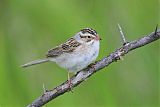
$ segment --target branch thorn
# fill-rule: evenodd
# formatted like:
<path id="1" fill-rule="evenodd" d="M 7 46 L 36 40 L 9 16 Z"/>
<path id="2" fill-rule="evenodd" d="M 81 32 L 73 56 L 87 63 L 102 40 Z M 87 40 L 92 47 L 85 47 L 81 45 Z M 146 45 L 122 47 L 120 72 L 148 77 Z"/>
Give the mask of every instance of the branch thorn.
<path id="1" fill-rule="evenodd" d="M 127 45 L 125 44 L 127 43 L 123 32 L 121 27 L 119 23 L 118 24 L 118 28 L 120 32 L 123 45 Z"/>
<path id="2" fill-rule="evenodd" d="M 157 23 L 154 34 L 155 36 L 157 33 L 158 25 Z"/>
<path id="3" fill-rule="evenodd" d="M 47 88 L 46 90 L 45 86 L 43 82 L 43 93 L 47 92 Z"/>

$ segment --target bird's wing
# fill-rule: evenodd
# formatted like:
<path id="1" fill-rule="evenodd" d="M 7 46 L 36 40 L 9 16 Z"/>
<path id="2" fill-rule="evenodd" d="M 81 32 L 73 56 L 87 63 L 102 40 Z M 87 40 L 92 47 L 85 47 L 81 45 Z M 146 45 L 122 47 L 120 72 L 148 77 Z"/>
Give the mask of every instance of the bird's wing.
<path id="1" fill-rule="evenodd" d="M 60 45 L 54 48 L 49 50 L 46 56 L 49 57 L 55 57 L 59 56 L 64 53 L 68 53 L 73 52 L 76 48 L 77 47 L 81 45 L 81 43 L 80 43 L 73 38 L 71 38 L 63 44 Z"/>

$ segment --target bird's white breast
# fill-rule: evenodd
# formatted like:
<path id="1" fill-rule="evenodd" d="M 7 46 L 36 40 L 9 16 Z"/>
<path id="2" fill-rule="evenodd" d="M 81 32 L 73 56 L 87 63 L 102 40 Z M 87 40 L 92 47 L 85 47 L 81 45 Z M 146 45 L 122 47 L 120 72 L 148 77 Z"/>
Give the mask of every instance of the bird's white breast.
<path id="1" fill-rule="evenodd" d="M 95 60 L 96 60 L 97 57 L 99 53 L 99 41 L 94 41 L 93 44 L 89 45 L 85 45 L 87 44 L 78 47 L 76 50 L 71 53 L 66 53 L 61 55 L 56 58 L 53 59 L 52 57 L 50 60 L 55 62 L 60 66 L 63 68 L 67 69 L 70 72 L 75 72 L 75 73 L 80 70 L 81 70 L 86 67 L 90 64 Z"/>

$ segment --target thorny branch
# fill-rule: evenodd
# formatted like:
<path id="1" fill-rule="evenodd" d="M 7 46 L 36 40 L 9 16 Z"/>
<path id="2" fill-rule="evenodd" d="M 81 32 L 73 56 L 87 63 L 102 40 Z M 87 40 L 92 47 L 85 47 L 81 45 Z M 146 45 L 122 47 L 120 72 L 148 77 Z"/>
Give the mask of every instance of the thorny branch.
<path id="1" fill-rule="evenodd" d="M 87 67 L 87 68 L 80 71 L 75 75 L 71 77 L 72 88 L 77 86 L 86 79 L 93 75 L 95 73 L 111 64 L 113 62 L 120 60 L 121 56 L 123 56 L 132 50 L 136 49 L 137 48 L 141 47 L 157 40 L 160 38 L 160 29 L 158 29 L 158 31 L 156 26 L 156 30 L 150 34 L 143 37 L 137 40 L 125 43 L 122 47 L 118 49 L 109 55 L 96 62 L 93 65 L 92 63 L 92 67 L 90 66 Z M 44 105 L 50 101 L 63 94 L 69 91 L 70 91 L 70 87 L 68 87 L 68 81 L 66 81 L 63 83 L 51 90 L 47 90 L 38 98 L 29 105 L 27 106 L 30 107 L 39 107 Z M 121 29 L 120 31 L 122 31 Z"/>

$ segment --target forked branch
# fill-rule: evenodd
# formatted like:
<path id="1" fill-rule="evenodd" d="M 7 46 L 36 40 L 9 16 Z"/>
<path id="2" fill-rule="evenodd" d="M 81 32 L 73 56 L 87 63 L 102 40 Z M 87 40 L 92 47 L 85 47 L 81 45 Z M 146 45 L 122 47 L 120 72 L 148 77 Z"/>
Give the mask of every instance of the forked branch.
<path id="1" fill-rule="evenodd" d="M 121 59 L 119 58 L 122 56 L 123 56 L 132 50 L 136 49 L 137 48 L 141 47 L 157 40 L 160 38 L 160 29 L 158 29 L 158 31 L 156 26 L 156 30 L 150 34 L 143 37 L 134 41 L 129 42 L 125 43 L 122 47 L 114 51 L 114 52 L 98 61 L 93 64 L 91 65 L 93 66 L 88 66 L 87 68 L 80 71 L 75 75 L 71 77 L 71 82 L 73 85 L 73 87 L 75 87 L 79 85 L 82 82 L 91 76 L 95 73 L 111 64 L 111 63 Z M 44 105 L 50 101 L 67 92 L 70 91 L 70 87 L 68 87 L 68 81 L 66 81 L 64 82 L 58 86 L 51 90 L 47 90 L 38 98 L 29 105 L 27 106 L 30 107 L 39 107 Z M 121 28 L 120 31 L 122 31 Z M 124 39 L 123 41 L 125 41 Z"/>

